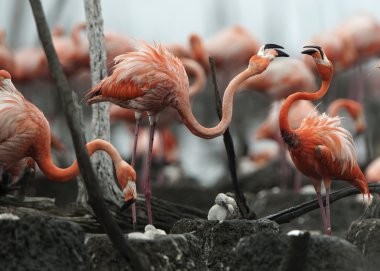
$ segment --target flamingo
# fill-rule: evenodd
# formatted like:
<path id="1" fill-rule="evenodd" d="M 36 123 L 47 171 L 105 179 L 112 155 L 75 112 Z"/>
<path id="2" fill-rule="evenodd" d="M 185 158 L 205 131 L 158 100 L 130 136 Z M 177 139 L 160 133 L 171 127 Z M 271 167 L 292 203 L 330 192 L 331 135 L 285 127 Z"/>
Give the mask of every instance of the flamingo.
<path id="1" fill-rule="evenodd" d="M 47 60 L 44 53 L 43 49 L 40 47 L 29 47 L 31 48 L 26 48 L 15 51 L 15 68 L 13 74 L 15 81 L 26 81 L 45 77 L 48 73 L 48 67 Z"/>
<path id="2" fill-rule="evenodd" d="M 79 66 L 89 66 L 89 46 L 87 41 L 81 39 L 80 34 L 86 27 L 86 23 L 79 23 L 74 26 L 70 36 L 65 36 L 63 31 L 60 27 L 56 27 L 53 32 L 53 44 L 55 48 L 60 61 L 66 73 L 71 73 L 75 71 Z"/>
<path id="3" fill-rule="evenodd" d="M 261 47 L 257 55 L 251 57 L 248 68 L 243 71 L 232 80 L 225 91 L 223 103 L 223 116 L 218 125 L 212 128 L 207 128 L 198 123 L 191 111 L 191 105 L 189 97 L 189 82 L 182 62 L 161 45 L 152 46 L 144 42 L 138 51 L 121 55 L 115 58 L 116 63 L 113 74 L 105 78 L 88 92 L 85 98 L 88 104 L 109 101 L 124 107 L 134 110 L 139 119 L 142 112 L 147 112 L 151 128 L 147 164 L 147 172 L 144 179 L 144 190 L 148 214 L 148 222 L 152 225 L 152 217 L 150 200 L 151 194 L 150 183 L 150 171 L 152 147 L 155 127 L 159 113 L 168 106 L 175 109 L 181 117 L 184 124 L 194 135 L 208 139 L 222 135 L 230 124 L 232 115 L 233 98 L 240 83 L 252 76 L 263 72 L 274 58 L 278 56 L 288 56 L 277 48 L 283 48 L 277 45 L 269 44 Z"/>
<path id="4" fill-rule="evenodd" d="M 198 61 L 204 68 L 207 73 L 209 71 L 208 58 L 209 55 L 215 59 L 215 63 L 218 68 L 225 70 L 228 72 L 241 69 L 251 57 L 253 55 L 257 52 L 260 46 L 259 42 L 252 36 L 248 30 L 238 25 L 236 25 L 220 31 L 204 42 L 202 40 L 200 36 L 196 34 L 192 34 L 189 39 L 190 43 L 190 46 L 194 59 Z"/>
<path id="5" fill-rule="evenodd" d="M 337 116 L 339 111 L 342 109 L 346 109 L 355 124 L 355 131 L 357 135 L 363 133 L 366 129 L 366 124 L 364 116 L 364 113 L 362 105 L 358 102 L 350 99 L 337 99 L 330 103 L 330 104 L 327 110 L 329 116 L 333 117 Z"/>
<path id="6" fill-rule="evenodd" d="M 298 92 L 289 96 L 285 101 L 280 111 L 279 120 L 280 129 L 283 140 L 288 146 L 291 157 L 297 168 L 306 176 L 308 176 L 315 189 L 319 204 L 325 233 L 331 236 L 331 230 L 329 201 L 330 185 L 332 179 L 341 179 L 347 181 L 358 189 L 363 195 L 366 194 L 370 197 L 367 182 L 356 160 L 356 151 L 352 136 L 348 131 L 340 126 L 340 117 L 329 117 L 325 114 L 307 117 L 298 129 L 292 129 L 288 120 L 288 114 L 291 106 L 295 101 L 302 100 L 309 100 L 313 101 L 322 98 L 326 93 L 332 80 L 333 74 L 333 66 L 320 46 L 305 46 L 305 50 L 301 53 L 311 55 L 315 61 L 317 70 L 322 80 L 322 84 L 318 92 L 312 93 Z M 321 195 L 321 189 L 322 179 L 326 190 L 326 210 L 324 207 Z"/>
<path id="7" fill-rule="evenodd" d="M 51 155 L 51 136 L 49 124 L 42 112 L 34 105 L 25 99 L 23 95 L 16 89 L 11 80 L 11 76 L 6 70 L 0 70 L 0 159 L 1 167 L 12 175 L 13 180 L 20 177 L 22 169 L 26 166 L 33 167 L 35 162 L 43 173 L 51 180 L 59 182 L 65 182 L 70 180 L 79 175 L 79 167 L 76 161 L 69 167 L 64 169 L 57 167 L 52 160 Z M 121 158 L 118 152 L 110 143 L 99 139 L 88 142 L 86 146 L 89 153 L 91 155 L 98 150 L 102 150 L 108 153 L 113 161 L 115 166 L 117 178 L 120 185 L 124 192 L 126 205 L 131 204 L 136 198 L 136 188 L 135 184 L 136 174 L 133 168 Z"/>
<path id="8" fill-rule="evenodd" d="M 375 159 L 367 166 L 367 167 L 365 170 L 365 176 L 368 182 L 371 183 L 380 181 L 380 157 L 379 157 Z"/>

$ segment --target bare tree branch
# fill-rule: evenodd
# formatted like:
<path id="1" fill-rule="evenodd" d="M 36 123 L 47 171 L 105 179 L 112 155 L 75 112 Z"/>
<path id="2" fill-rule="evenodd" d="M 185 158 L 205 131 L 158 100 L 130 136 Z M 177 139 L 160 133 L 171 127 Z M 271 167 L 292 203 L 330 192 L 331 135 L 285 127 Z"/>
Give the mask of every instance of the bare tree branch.
<path id="1" fill-rule="evenodd" d="M 275 214 L 270 215 L 263 218 L 275 221 L 280 224 L 287 223 L 309 212 L 319 208 L 318 200 L 313 200 L 287 209 L 286 209 Z M 330 194 L 330 202 L 331 204 L 340 199 L 353 195 L 359 194 L 361 192 L 354 187 L 349 187 L 337 191 Z M 370 192 L 380 194 L 380 183 L 373 183 L 368 185 Z M 324 195 L 323 200 L 325 204 L 325 197 Z"/>
<path id="2" fill-rule="evenodd" d="M 243 193 L 239 189 L 238 179 L 236 169 L 236 158 L 233 141 L 230 133 L 228 127 L 223 135 L 223 139 L 227 154 L 229 169 L 231 175 L 232 185 L 236 199 L 236 202 L 238 206 L 240 213 L 243 218 L 247 218 L 249 217 L 255 219 L 257 215 L 253 212 L 250 213 L 249 207 L 247 205 L 246 200 Z M 212 80 L 214 87 L 216 109 L 219 119 L 223 118 L 222 117 L 222 101 L 216 79 L 215 60 L 210 56 L 209 61 L 211 70 L 211 74 Z"/>
<path id="3" fill-rule="evenodd" d="M 63 104 L 63 108 L 73 141 L 80 170 L 85 183 L 89 198 L 88 202 L 92 208 L 97 218 L 104 228 L 114 245 L 124 257 L 127 261 L 131 262 L 132 267 L 136 270 L 146 270 L 144 263 L 138 261 L 133 250 L 126 241 L 120 229 L 109 212 L 101 195 L 99 185 L 94 174 L 88 154 L 85 145 L 86 142 L 84 132 L 84 127 L 82 121 L 82 112 L 80 106 L 78 105 L 76 95 L 71 89 L 62 68 L 53 45 L 50 32 L 40 0 L 30 0 L 31 6 L 35 20 L 39 36 L 48 60 L 50 71 L 59 91 L 60 98 Z"/>
<path id="4" fill-rule="evenodd" d="M 84 0 L 85 11 L 87 26 L 87 34 L 89 42 L 90 61 L 92 86 L 98 83 L 105 77 L 107 72 L 106 67 L 106 61 L 105 44 L 103 30 L 103 21 L 101 13 L 101 7 L 100 0 Z M 103 152 L 98 152 L 91 158 L 102 190 L 102 194 L 106 201 L 108 201 L 118 205 L 118 199 L 122 198 L 122 193 L 117 184 L 114 180 L 112 162 L 109 156 Z M 110 142 L 109 102 L 105 102 L 103 103 L 96 103 L 92 105 L 92 123 L 93 138 L 100 138 Z"/>

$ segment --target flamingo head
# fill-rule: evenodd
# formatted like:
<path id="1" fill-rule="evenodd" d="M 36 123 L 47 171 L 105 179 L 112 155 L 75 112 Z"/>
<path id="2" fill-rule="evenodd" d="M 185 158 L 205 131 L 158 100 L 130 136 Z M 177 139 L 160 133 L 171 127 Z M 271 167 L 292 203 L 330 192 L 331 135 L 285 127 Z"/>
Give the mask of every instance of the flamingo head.
<path id="1" fill-rule="evenodd" d="M 300 53 L 305 54 L 307 54 L 313 57 L 317 67 L 317 69 L 320 75 L 322 80 L 330 80 L 333 74 L 333 66 L 332 64 L 325 54 L 323 49 L 319 46 L 313 46 L 309 45 L 311 46 L 304 46 L 305 50 L 304 50 Z"/>
<path id="2" fill-rule="evenodd" d="M 5 70 L 0 70 L 0 81 L 7 79 L 11 79 L 11 76 L 9 72 Z"/>
<path id="3" fill-rule="evenodd" d="M 272 60 L 277 57 L 288 57 L 288 54 L 278 49 L 284 49 L 283 47 L 275 44 L 266 44 L 261 46 L 257 54 L 251 57 L 250 61 L 249 62 L 249 67 L 250 69 L 254 69 L 257 74 L 262 73 L 267 67 Z"/>
<path id="4" fill-rule="evenodd" d="M 125 202 L 122 208 L 124 209 L 129 207 L 131 204 L 135 202 L 137 197 L 136 184 L 135 185 L 136 177 L 136 173 L 134 169 L 127 163 L 125 161 L 121 160 L 121 162 L 115 165 L 117 178 L 119 183 L 122 187 L 125 199 Z"/>
<path id="5" fill-rule="evenodd" d="M 210 72 L 209 71 L 209 68 L 208 57 L 205 51 L 205 50 L 202 39 L 201 38 L 198 34 L 192 33 L 189 38 L 189 42 L 191 50 L 193 57 L 197 62 L 201 64 L 206 73 Z"/>

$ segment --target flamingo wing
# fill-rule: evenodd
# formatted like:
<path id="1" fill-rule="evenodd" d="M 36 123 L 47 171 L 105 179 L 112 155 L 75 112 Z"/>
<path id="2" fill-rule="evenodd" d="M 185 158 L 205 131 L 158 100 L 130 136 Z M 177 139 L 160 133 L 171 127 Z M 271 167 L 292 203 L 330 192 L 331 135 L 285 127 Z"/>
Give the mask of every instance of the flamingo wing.
<path id="1" fill-rule="evenodd" d="M 142 43 L 142 47 L 140 50 L 117 56 L 114 60 L 116 64 L 113 70 L 113 74 L 104 79 L 96 86 L 87 93 L 85 98 L 89 104 L 107 99 L 110 100 L 121 100 L 125 101 L 138 98 L 156 91 L 169 91 L 180 86 L 188 89 L 188 79 L 184 68 L 180 60 L 160 45 L 152 46 L 146 43 Z M 187 86 L 182 84 L 187 81 Z M 166 93 L 161 95 L 165 97 Z"/>

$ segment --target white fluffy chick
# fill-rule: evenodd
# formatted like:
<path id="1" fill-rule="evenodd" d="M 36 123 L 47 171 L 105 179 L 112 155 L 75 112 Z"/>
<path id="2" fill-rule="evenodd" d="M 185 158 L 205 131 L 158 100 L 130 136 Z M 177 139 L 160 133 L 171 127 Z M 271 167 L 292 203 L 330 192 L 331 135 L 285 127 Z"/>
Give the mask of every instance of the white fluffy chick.
<path id="1" fill-rule="evenodd" d="M 166 235 L 166 233 L 165 231 L 160 229 L 156 229 L 153 225 L 149 224 L 145 226 L 145 231 L 144 233 L 140 232 L 133 232 L 128 234 L 128 238 L 133 239 L 152 240 L 154 239 L 156 235 Z"/>
<path id="2" fill-rule="evenodd" d="M 215 205 L 212 206 L 209 211 L 208 216 L 208 220 L 221 220 L 230 219 L 235 216 L 234 215 L 234 214 L 237 210 L 237 205 L 235 199 L 224 194 L 224 193 L 220 193 L 216 196 L 215 201 Z"/>

